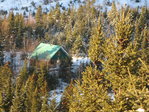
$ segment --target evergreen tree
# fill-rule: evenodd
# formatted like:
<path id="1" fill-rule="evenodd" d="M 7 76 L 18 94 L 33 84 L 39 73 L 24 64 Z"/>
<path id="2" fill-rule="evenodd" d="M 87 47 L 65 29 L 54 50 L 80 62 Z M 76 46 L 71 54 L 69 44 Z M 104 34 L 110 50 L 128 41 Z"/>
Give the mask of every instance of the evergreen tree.
<path id="1" fill-rule="evenodd" d="M 0 38 L 0 66 L 4 65 L 4 54 L 3 53 L 4 46 L 2 45 L 2 42 Z M 1 38 L 1 37 L 0 37 Z"/>
<path id="2" fill-rule="evenodd" d="M 42 88 L 42 92 L 45 94 L 41 97 L 44 97 L 42 99 L 42 103 L 41 112 L 49 112 L 50 110 L 49 102 L 50 104 L 49 98 L 50 94 L 49 96 L 47 85 L 47 82 L 45 80 L 44 85 Z"/>
<path id="3" fill-rule="evenodd" d="M 9 34 L 13 34 L 15 29 L 15 17 L 13 12 L 10 12 L 8 19 L 9 23 Z"/>
<path id="4" fill-rule="evenodd" d="M 137 20 L 135 24 L 135 36 L 136 48 L 138 51 L 141 47 L 142 42 L 143 40 L 143 36 L 141 36 L 141 33 L 145 27 L 147 22 L 147 12 L 144 7 L 143 9 L 142 7 L 142 10 L 140 16 Z"/>
<path id="5" fill-rule="evenodd" d="M 4 56 L 3 51 L 4 47 L 3 44 L 3 36 L 2 31 L 3 33 L 2 26 L 2 21 L 0 17 L 0 66 L 4 65 Z"/>
<path id="6" fill-rule="evenodd" d="M 41 109 L 41 100 L 39 92 L 37 88 L 36 88 L 34 92 L 33 93 L 32 104 L 31 108 L 31 112 L 39 112 Z"/>
<path id="7" fill-rule="evenodd" d="M 35 16 L 36 20 L 36 26 L 35 33 L 39 39 L 40 36 L 40 38 L 43 37 L 44 37 L 43 32 L 43 22 L 42 18 L 43 20 L 42 16 L 43 18 L 42 8 L 40 5 L 37 10 L 37 12 Z"/>
<path id="8" fill-rule="evenodd" d="M 104 52 L 103 53 L 103 48 L 104 44 L 103 46 L 104 38 L 103 32 L 102 29 L 101 20 L 99 17 L 98 24 L 97 28 L 93 29 L 93 34 L 90 40 L 88 54 L 91 60 L 94 64 L 94 65 L 98 65 L 100 62 L 103 56 Z"/>
<path id="9" fill-rule="evenodd" d="M 24 47 L 22 46 L 23 44 L 23 38 L 24 24 L 24 19 L 22 15 L 16 15 L 15 18 L 15 26 L 16 38 L 15 43 L 16 41 L 16 47 L 19 48 Z"/>
<path id="10" fill-rule="evenodd" d="M 103 69 L 100 73 L 96 68 L 88 68 L 83 75 L 82 80 L 77 82 L 74 86 L 73 95 L 69 97 L 70 99 L 69 112 L 79 111 L 81 112 L 86 111 L 97 111 L 110 112 L 108 111 L 114 112 L 135 111 L 139 108 L 142 108 L 148 111 L 148 94 L 147 96 L 148 90 L 148 68 L 147 57 L 146 53 L 142 54 L 142 49 L 136 50 L 134 42 L 132 41 L 133 33 L 133 25 L 132 21 L 131 14 L 128 10 L 122 9 L 117 19 L 115 25 L 115 35 L 113 35 L 109 38 L 105 38 L 104 45 L 105 46 L 103 50 L 104 54 L 104 58 L 102 59 L 96 55 L 92 55 L 92 60 L 102 60 L 103 64 Z M 142 38 L 146 38 L 148 34 L 146 29 Z M 95 49 L 100 50 L 100 46 Z M 146 47 L 146 40 L 145 45 Z"/>
<path id="11" fill-rule="evenodd" d="M 9 112 L 11 104 L 12 104 L 13 90 L 12 75 L 12 73 L 8 65 L 3 66 L 5 67 L 0 67 L 0 72 L 1 70 L 0 75 L 0 111 Z"/>
<path id="12" fill-rule="evenodd" d="M 149 57 L 148 59 L 149 55 L 149 51 L 148 53 L 149 47 L 149 37 L 148 39 L 149 35 L 149 31 L 148 27 L 145 27 L 141 34 L 142 37 L 141 48 L 140 52 L 142 56 L 142 59 L 147 63 L 149 63 Z"/>
<path id="13" fill-rule="evenodd" d="M 15 32 L 16 34 L 15 29 L 15 17 L 13 12 L 12 11 L 9 15 L 8 20 L 9 25 L 8 26 L 8 31 L 9 37 L 7 41 L 9 41 L 10 46 L 6 45 L 8 46 L 8 48 L 14 49 L 15 47 Z"/>
<path id="14" fill-rule="evenodd" d="M 120 13 L 120 15 L 115 25 L 115 29 L 116 39 L 117 43 L 121 46 L 122 49 L 126 48 L 131 40 L 132 40 L 133 26 L 132 22 L 131 13 L 130 11 L 126 12 L 128 11 L 124 9 L 122 9 Z"/>
<path id="15" fill-rule="evenodd" d="M 37 10 L 37 12 L 35 16 L 36 18 L 36 24 L 37 26 L 41 26 L 42 24 L 42 15 L 43 17 L 42 11 L 42 7 L 40 5 Z"/>
<path id="16" fill-rule="evenodd" d="M 49 105 L 48 94 L 46 94 L 43 98 L 41 110 L 41 112 L 49 112 L 50 108 L 49 110 Z"/>
<path id="17" fill-rule="evenodd" d="M 17 77 L 15 90 L 13 99 L 11 108 L 11 112 L 25 112 L 27 107 L 26 106 L 25 101 L 26 103 L 26 90 L 25 92 L 26 89 L 25 88 L 26 82 L 29 76 L 28 73 L 26 65 L 26 62 L 24 66 L 25 67 L 23 67 L 19 76 Z"/>
<path id="18" fill-rule="evenodd" d="M 80 36 L 76 37 L 76 39 L 74 43 L 73 44 L 73 49 L 72 47 L 73 54 L 78 54 L 83 52 L 83 41 L 81 36 L 79 35 Z"/>
<path id="19" fill-rule="evenodd" d="M 27 79 L 25 87 L 26 97 L 25 104 L 27 108 L 26 107 L 27 112 L 31 112 L 32 106 L 33 97 L 33 93 L 35 93 L 35 89 L 37 85 L 36 80 L 37 82 L 37 75 L 33 74 L 28 78 L 28 81 Z M 39 93 L 38 94 L 39 96 Z"/>
<path id="20" fill-rule="evenodd" d="M 9 112 L 26 112 L 26 108 L 27 108 L 25 104 L 25 99 L 26 101 L 25 97 L 26 99 L 25 94 L 23 90 L 22 91 L 23 87 L 21 89 L 17 86 L 19 85 L 16 85 L 16 89 L 14 95 L 14 97 L 12 101 L 11 111 Z"/>
<path id="21" fill-rule="evenodd" d="M 89 66 L 83 74 L 82 81 L 77 81 L 76 86 L 74 86 L 73 91 L 73 95 L 69 96 L 70 105 L 69 107 L 69 111 L 72 112 L 95 112 L 102 111 L 107 108 L 111 108 L 106 104 L 110 103 L 110 97 L 108 95 L 107 91 L 108 87 L 106 85 L 106 81 L 104 79 L 103 75 L 97 70 L 90 67 Z M 105 110 L 104 112 L 106 112 Z"/>
<path id="22" fill-rule="evenodd" d="M 18 86 L 18 87 L 20 90 L 22 86 L 25 85 L 27 80 L 28 80 L 29 74 L 27 68 L 27 63 L 26 61 L 21 71 L 19 76 L 17 78 L 17 82 L 16 82 Z"/>
<path id="23" fill-rule="evenodd" d="M 112 8 L 108 13 L 108 17 L 110 21 L 110 24 L 114 26 L 116 22 L 117 21 L 115 21 L 118 15 L 117 7 L 116 6 L 115 2 L 112 3 Z"/>

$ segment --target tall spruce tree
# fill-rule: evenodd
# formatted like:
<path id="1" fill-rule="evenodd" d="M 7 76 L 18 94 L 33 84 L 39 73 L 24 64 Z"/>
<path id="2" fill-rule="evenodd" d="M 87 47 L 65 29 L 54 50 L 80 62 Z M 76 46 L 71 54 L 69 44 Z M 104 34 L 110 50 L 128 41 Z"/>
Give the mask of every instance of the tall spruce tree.
<path id="1" fill-rule="evenodd" d="M 3 49 L 4 49 L 2 36 L 0 36 L 0 66 L 4 65 L 4 56 Z"/>
<path id="2" fill-rule="evenodd" d="M 99 17 L 98 21 L 98 25 L 94 30 L 93 28 L 93 33 L 91 38 L 90 39 L 89 47 L 88 54 L 91 60 L 94 64 L 95 65 L 100 64 L 100 62 L 103 56 L 104 52 L 103 51 L 104 37 L 102 29 L 101 20 Z"/>
<path id="3" fill-rule="evenodd" d="M 29 76 L 27 69 L 27 67 L 26 62 L 25 64 L 16 80 L 16 85 L 14 93 L 13 102 L 12 100 L 11 112 L 25 112 L 27 108 L 26 105 L 26 90 L 25 88 L 26 82 Z"/>
<path id="4" fill-rule="evenodd" d="M 17 84 L 16 86 L 13 99 L 12 102 L 12 104 L 10 112 L 25 112 L 27 107 L 26 107 L 25 103 L 26 97 L 25 98 L 26 95 L 24 90 L 23 89 L 23 85 L 22 88 L 19 88 Z"/>
<path id="5" fill-rule="evenodd" d="M 90 67 L 89 66 L 83 74 L 82 81 L 77 81 L 73 88 L 73 95 L 72 95 L 68 97 L 70 102 L 69 107 L 69 112 L 94 112 L 103 111 L 105 107 L 106 108 L 111 108 L 106 104 L 110 103 L 110 97 L 109 97 L 107 92 L 108 86 L 106 86 L 106 82 L 103 75 L 97 70 L 94 68 Z"/>
<path id="6" fill-rule="evenodd" d="M 12 77 L 12 73 L 8 65 L 4 65 L 6 66 L 0 67 L 0 72 L 1 70 L 0 75 L 0 111 L 5 112 L 9 112 L 12 102 L 13 94 L 13 88 L 14 90 L 13 86 Z"/>
<path id="7" fill-rule="evenodd" d="M 32 104 L 31 108 L 31 112 L 39 112 L 41 109 L 41 104 L 42 106 L 40 95 L 38 89 L 37 87 L 33 93 Z"/>
<path id="8" fill-rule="evenodd" d="M 16 34 L 15 29 L 15 17 L 13 12 L 12 11 L 9 15 L 8 20 L 9 23 L 8 28 L 8 32 L 9 34 L 8 35 L 9 37 L 7 41 L 9 41 L 9 45 L 8 46 L 7 44 L 8 48 L 14 49 L 15 47 L 15 32 Z"/>
<path id="9" fill-rule="evenodd" d="M 49 98 L 50 96 L 48 92 L 47 82 L 45 81 L 44 80 L 44 85 L 42 87 L 42 91 L 44 94 L 45 95 L 42 94 L 42 103 L 41 112 L 49 112 L 50 110 L 49 102 L 50 104 Z"/>
<path id="10" fill-rule="evenodd" d="M 75 42 L 74 40 L 73 49 L 72 47 L 73 54 L 76 54 L 83 53 L 83 40 L 81 36 L 79 34 L 78 38 L 77 36 Z"/>
<path id="11" fill-rule="evenodd" d="M 24 20 L 23 16 L 18 14 L 18 15 L 15 16 L 15 27 L 16 37 L 15 44 L 16 42 L 16 47 L 19 48 L 24 47 L 22 46 L 23 44 L 23 38 L 24 24 Z"/>
<path id="12" fill-rule="evenodd" d="M 42 8 L 40 5 L 37 10 L 37 12 L 35 16 L 36 20 L 36 26 L 35 33 L 38 38 L 44 37 L 43 32 L 43 20 L 42 16 L 43 18 Z"/>

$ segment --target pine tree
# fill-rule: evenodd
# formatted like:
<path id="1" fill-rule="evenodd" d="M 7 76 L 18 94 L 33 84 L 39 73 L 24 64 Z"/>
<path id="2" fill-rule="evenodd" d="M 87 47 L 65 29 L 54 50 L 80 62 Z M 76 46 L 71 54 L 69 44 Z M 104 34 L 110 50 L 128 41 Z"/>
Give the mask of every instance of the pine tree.
<path id="1" fill-rule="evenodd" d="M 41 110 L 41 112 L 49 112 L 50 109 L 48 108 L 50 108 L 49 105 L 48 95 L 49 96 L 47 93 L 43 98 Z"/>
<path id="2" fill-rule="evenodd" d="M 133 26 L 132 22 L 131 13 L 130 11 L 126 12 L 128 11 L 124 9 L 122 9 L 120 13 L 120 16 L 115 25 L 116 40 L 117 42 L 121 47 L 123 49 L 127 47 L 129 43 L 132 39 Z"/>
<path id="3" fill-rule="evenodd" d="M 25 85 L 27 80 L 28 80 L 29 74 L 27 68 L 27 63 L 26 61 L 21 71 L 19 76 L 17 78 L 17 82 L 16 82 L 18 86 L 18 87 L 20 90 L 22 86 Z"/>
<path id="4" fill-rule="evenodd" d="M 31 112 L 39 112 L 41 109 L 41 100 L 38 89 L 37 87 L 33 93 L 32 104 L 31 108 Z"/>
<path id="5" fill-rule="evenodd" d="M 40 89 L 43 85 L 44 83 L 44 81 L 46 81 L 48 75 L 48 71 L 47 70 L 46 65 L 42 64 L 40 66 L 40 70 L 38 76 L 38 82 L 37 82 Z"/>
<path id="6" fill-rule="evenodd" d="M 23 86 L 22 88 L 17 87 L 19 86 L 17 84 L 16 89 L 14 95 L 14 97 L 12 101 L 11 111 L 9 112 L 25 112 L 27 107 L 26 108 L 25 102 L 26 98 L 25 95 L 26 95 L 23 90 Z"/>
<path id="7" fill-rule="evenodd" d="M 0 17 L 0 66 L 4 65 L 4 61 L 3 63 L 4 59 L 4 55 L 3 52 L 4 46 L 2 45 L 3 43 L 3 36 L 2 31 L 3 33 L 2 26 L 2 22 L 3 22 Z"/>
<path id="8" fill-rule="evenodd" d="M 140 45 L 141 49 L 140 47 L 141 51 L 140 52 L 142 55 L 142 57 L 145 62 L 149 63 L 149 57 L 148 59 L 149 55 L 149 51 L 148 53 L 149 47 L 149 37 L 148 39 L 149 35 L 149 30 L 147 26 L 146 26 L 142 32 L 141 34 L 142 38 L 141 47 Z"/>
<path id="9" fill-rule="evenodd" d="M 41 94 L 43 95 L 42 98 L 42 103 L 41 112 L 49 112 L 50 110 L 49 102 L 50 104 L 49 98 L 50 96 L 48 92 L 47 82 L 45 80 L 44 82 L 44 86 L 42 87 L 42 91 L 44 94 L 45 95 Z"/>
<path id="10" fill-rule="evenodd" d="M 81 36 L 79 35 L 80 36 L 76 37 L 76 39 L 74 43 L 73 42 L 73 46 L 72 50 L 74 54 L 78 54 L 83 52 L 83 41 Z"/>
<path id="11" fill-rule="evenodd" d="M 21 45 L 23 45 L 22 41 L 23 43 L 23 38 L 24 24 L 24 19 L 22 15 L 16 15 L 15 18 L 15 26 L 16 38 L 16 42 L 15 40 L 16 44 L 16 47 L 20 48 L 24 46 Z"/>
<path id="12" fill-rule="evenodd" d="M 27 108 L 26 107 L 27 112 L 31 112 L 32 107 L 33 95 L 34 91 L 35 93 L 35 89 L 37 85 L 36 80 L 37 82 L 37 75 L 33 74 L 28 78 L 28 80 L 26 82 L 25 88 L 24 88 L 26 93 L 26 97 L 25 104 Z"/>
<path id="13" fill-rule="evenodd" d="M 43 16 L 42 11 L 42 7 L 40 5 L 37 10 L 36 17 L 35 15 L 36 19 L 36 24 L 37 26 L 41 26 L 42 24 L 42 14 Z"/>
<path id="14" fill-rule="evenodd" d="M 146 88 L 146 87 L 142 84 L 146 82 L 144 78 L 144 77 L 141 76 L 140 72 L 139 72 L 141 68 L 141 64 L 139 60 L 139 57 L 141 57 L 140 52 L 135 50 L 135 46 L 132 40 L 133 29 L 133 25 L 131 22 L 131 17 L 129 11 L 127 12 L 126 13 L 123 9 L 120 13 L 119 21 L 115 24 L 115 29 L 116 33 L 115 37 L 110 38 L 106 40 L 106 45 L 105 43 L 106 48 L 104 49 L 105 51 L 105 55 L 106 61 L 104 61 L 104 65 L 103 74 L 105 74 L 105 78 L 110 81 L 110 84 L 115 94 L 114 97 L 115 99 L 110 106 L 112 107 L 111 111 L 133 111 L 137 110 L 137 108 L 144 108 L 144 106 L 142 107 L 141 100 L 139 102 L 138 99 L 140 99 L 140 93 L 138 92 L 143 92 L 142 88 L 138 88 L 141 84 L 143 88 Z M 142 80 L 139 78 L 142 77 Z"/>
<path id="15" fill-rule="evenodd" d="M 16 34 L 15 29 L 15 17 L 13 12 L 12 11 L 9 15 L 8 20 L 9 23 L 8 28 L 8 33 L 9 39 L 8 40 L 10 45 L 9 48 L 15 48 L 15 32 Z M 7 44 L 7 46 L 8 46 L 8 45 Z"/>
<path id="16" fill-rule="evenodd" d="M 93 68 L 90 67 L 89 66 L 83 74 L 82 81 L 77 81 L 76 86 L 74 86 L 73 91 L 73 95 L 69 97 L 70 104 L 69 109 L 70 112 L 95 112 L 102 111 L 107 108 L 111 108 L 106 104 L 110 103 L 110 97 L 109 97 L 107 92 L 108 86 L 106 86 L 106 82 L 103 75 L 97 70 Z M 104 112 L 106 112 L 105 110 Z"/>
<path id="17" fill-rule="evenodd" d="M 12 75 L 12 73 L 8 65 L 4 65 L 6 66 L 0 67 L 1 74 L 0 72 L 0 111 L 9 112 L 11 104 L 12 104 L 13 90 Z"/>
<path id="18" fill-rule="evenodd" d="M 11 108 L 11 112 L 25 112 L 27 107 L 26 106 L 25 102 L 26 104 L 26 89 L 25 88 L 26 82 L 29 76 L 28 74 L 26 62 L 25 63 L 25 64 L 21 71 L 20 75 L 17 77 L 15 90 L 13 99 Z"/>
<path id="19" fill-rule="evenodd" d="M 103 48 L 104 44 L 103 46 L 104 38 L 103 32 L 102 29 L 101 20 L 99 17 L 98 24 L 97 28 L 93 29 L 93 34 L 90 40 L 88 54 L 91 60 L 94 64 L 95 65 L 97 65 L 101 63 L 100 60 L 101 62 L 104 52 L 103 53 Z"/>
<path id="20" fill-rule="evenodd" d="M 110 20 L 110 24 L 114 26 L 116 22 L 117 21 L 115 21 L 118 15 L 117 7 L 116 6 L 115 2 L 112 3 L 112 8 L 108 13 L 108 19 Z"/>
<path id="21" fill-rule="evenodd" d="M 136 50 L 134 41 L 132 40 L 133 34 L 133 24 L 130 11 L 123 8 L 119 13 L 114 26 L 115 34 L 108 38 L 105 38 L 103 51 L 104 53 L 102 63 L 103 61 L 103 69 L 101 72 L 96 69 L 91 67 L 86 69 L 85 73 L 83 75 L 82 80 L 77 82 L 74 86 L 73 91 L 73 95 L 69 97 L 70 104 L 69 107 L 69 111 L 71 112 L 80 111 L 78 112 L 89 111 L 117 112 L 135 111 L 139 108 L 142 108 L 148 111 L 148 94 L 147 96 L 148 90 L 148 70 L 147 53 L 142 53 L 144 49 L 147 49 L 146 45 L 146 39 L 145 39 L 145 43 L 143 49 Z M 142 33 L 143 38 L 145 38 L 148 36 L 147 30 L 144 30 L 144 33 Z M 102 59 L 96 55 L 92 55 L 93 59 L 98 60 Z M 100 46 L 95 49 L 100 50 Z M 94 43 L 91 44 L 94 45 Z"/>
<path id="22" fill-rule="evenodd" d="M 4 46 L 2 45 L 2 41 L 0 36 L 0 66 L 4 65 L 4 56 L 3 52 Z"/>
<path id="23" fill-rule="evenodd" d="M 147 12 L 144 7 L 143 9 L 142 7 L 142 10 L 140 16 L 137 20 L 135 24 L 135 38 L 136 46 L 136 50 L 139 50 L 141 48 L 141 44 L 143 40 L 143 36 L 141 36 L 141 33 L 145 27 L 147 22 Z"/>
<path id="24" fill-rule="evenodd" d="M 13 12 L 12 11 L 9 15 L 8 19 L 9 23 L 9 34 L 13 34 L 15 29 L 15 17 Z"/>
<path id="25" fill-rule="evenodd" d="M 42 16 L 43 18 L 42 8 L 40 5 L 37 10 L 37 12 L 35 16 L 36 20 L 36 24 L 35 35 L 36 33 L 37 37 L 41 37 L 39 38 L 44 37 L 43 32 L 43 27 L 42 29 L 43 25 L 43 21 L 42 18 L 43 20 Z"/>

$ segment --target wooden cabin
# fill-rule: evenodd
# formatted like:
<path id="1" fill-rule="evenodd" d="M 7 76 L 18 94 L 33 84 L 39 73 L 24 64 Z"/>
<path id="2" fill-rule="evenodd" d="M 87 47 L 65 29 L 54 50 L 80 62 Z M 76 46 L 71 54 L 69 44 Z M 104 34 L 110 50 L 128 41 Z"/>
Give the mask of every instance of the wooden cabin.
<path id="1" fill-rule="evenodd" d="M 60 66 L 66 67 L 70 65 L 71 63 L 71 58 L 68 53 L 64 50 L 64 48 L 58 45 L 47 44 L 45 43 L 40 43 L 35 49 L 31 55 L 30 58 L 30 65 L 33 66 L 37 65 L 44 64 L 50 68 L 52 68 Z"/>

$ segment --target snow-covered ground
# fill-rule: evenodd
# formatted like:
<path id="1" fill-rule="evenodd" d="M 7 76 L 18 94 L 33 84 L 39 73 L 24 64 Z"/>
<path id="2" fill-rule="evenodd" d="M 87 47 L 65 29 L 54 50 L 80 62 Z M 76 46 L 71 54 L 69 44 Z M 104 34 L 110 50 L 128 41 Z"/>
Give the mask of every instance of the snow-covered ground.
<path id="1" fill-rule="evenodd" d="M 55 1 L 53 0 L 47 4 L 44 3 L 45 0 L 0 0 L 0 10 L 4 10 L 8 12 L 9 12 L 13 10 L 15 14 L 16 13 L 22 13 L 22 15 L 25 11 L 26 15 L 27 15 L 31 13 L 36 12 L 36 8 L 37 10 L 38 6 L 42 6 L 44 12 L 48 12 L 51 8 L 56 6 L 57 3 L 61 5 L 63 7 L 67 9 L 67 8 L 73 4 L 75 8 L 77 8 L 82 4 L 83 4 L 85 0 L 55 0 Z M 136 2 L 136 0 L 102 0 L 96 0 L 95 4 L 96 6 L 100 6 L 104 7 L 103 9 L 105 8 L 110 9 L 111 5 L 106 5 L 108 4 L 106 3 L 109 1 L 110 4 L 114 1 L 115 1 L 118 7 L 124 6 L 125 5 L 129 5 L 131 7 L 137 7 L 148 6 L 149 8 L 149 0 L 140 0 L 140 2 Z M 81 2 L 78 2 L 79 1 Z"/>
<path id="2" fill-rule="evenodd" d="M 139 112 L 145 112 L 145 110 L 141 108 L 140 108 L 135 111 Z"/>
<path id="3" fill-rule="evenodd" d="M 24 60 L 20 59 L 22 58 L 22 54 L 24 53 L 20 52 L 16 52 L 14 53 L 10 52 L 6 52 L 5 50 L 4 55 L 4 63 L 11 62 L 9 63 L 13 63 L 12 66 L 13 64 L 13 68 L 14 72 L 19 73 L 20 69 L 22 68 L 24 64 Z M 13 57 L 10 56 L 13 54 Z"/>
<path id="4" fill-rule="evenodd" d="M 68 85 L 68 84 L 64 82 L 60 79 L 59 80 L 59 86 L 54 90 L 50 91 L 49 95 L 50 93 L 50 100 L 55 99 L 56 99 L 56 102 L 59 103 L 60 103 L 63 93 L 65 89 Z"/>
<path id="5" fill-rule="evenodd" d="M 80 66 L 84 65 L 85 66 L 89 64 L 90 64 L 90 59 L 87 57 L 72 57 L 72 70 L 70 70 L 74 73 L 77 73 L 75 72 L 79 71 Z"/>

